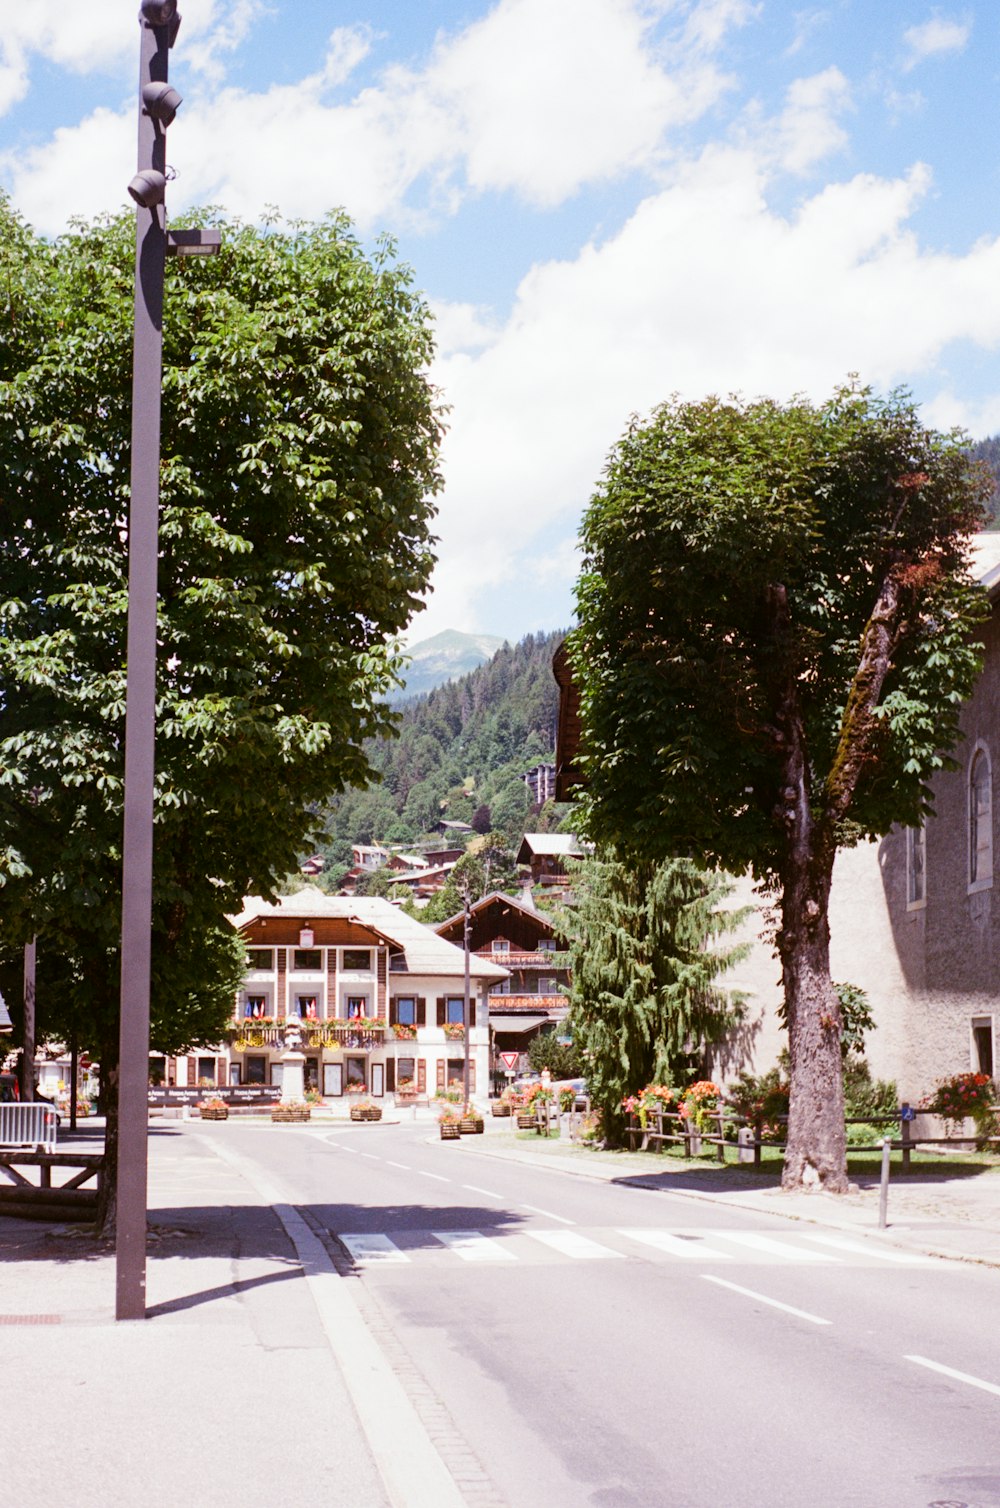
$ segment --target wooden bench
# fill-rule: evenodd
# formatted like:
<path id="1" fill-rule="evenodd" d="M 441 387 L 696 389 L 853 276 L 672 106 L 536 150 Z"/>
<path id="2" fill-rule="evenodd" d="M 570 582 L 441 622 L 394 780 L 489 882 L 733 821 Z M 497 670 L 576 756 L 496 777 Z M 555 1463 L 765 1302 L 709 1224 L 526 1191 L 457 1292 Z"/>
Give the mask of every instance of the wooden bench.
<path id="1" fill-rule="evenodd" d="M 0 1214 L 25 1219 L 71 1221 L 86 1221 L 95 1219 L 103 1174 L 104 1158 L 102 1153 L 46 1152 L 0 1148 L 0 1173 L 9 1181 L 0 1183 Z M 55 1184 L 52 1177 L 54 1169 L 76 1170 L 65 1181 Z M 28 1177 L 22 1169 L 39 1169 L 37 1182 Z M 85 1187 L 93 1179 L 95 1187 Z"/>

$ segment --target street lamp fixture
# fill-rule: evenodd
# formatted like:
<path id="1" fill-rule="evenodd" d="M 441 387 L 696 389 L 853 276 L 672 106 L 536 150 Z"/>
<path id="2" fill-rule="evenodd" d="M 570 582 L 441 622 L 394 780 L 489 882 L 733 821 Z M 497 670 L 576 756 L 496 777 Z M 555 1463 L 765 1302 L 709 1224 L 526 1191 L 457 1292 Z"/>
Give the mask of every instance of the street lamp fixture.
<path id="1" fill-rule="evenodd" d="M 153 169 L 146 169 L 137 173 L 128 185 L 128 193 L 139 206 L 149 209 L 164 202 L 165 196 L 166 178 L 164 174 Z"/>
<path id="2" fill-rule="evenodd" d="M 161 124 L 165 128 L 171 124 L 182 102 L 182 98 L 176 89 L 165 81 L 147 83 L 142 87 L 141 94 L 144 113 Z"/>

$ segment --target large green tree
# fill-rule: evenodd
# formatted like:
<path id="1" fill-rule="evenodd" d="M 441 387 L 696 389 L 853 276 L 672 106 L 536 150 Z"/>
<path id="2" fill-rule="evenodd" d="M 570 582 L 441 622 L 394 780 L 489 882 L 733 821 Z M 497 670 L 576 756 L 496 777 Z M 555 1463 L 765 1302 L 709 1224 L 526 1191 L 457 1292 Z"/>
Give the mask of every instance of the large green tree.
<path id="1" fill-rule="evenodd" d="M 709 1050 L 736 1030 L 742 1017 L 742 1000 L 723 986 L 722 975 L 746 954 L 746 946 L 722 942 L 746 918 L 743 911 L 725 906 L 732 885 L 687 859 L 671 859 L 659 864 L 643 859 L 594 858 L 581 864 L 574 877 L 575 908 L 564 913 L 560 922 L 569 940 L 572 974 L 570 1022 L 574 1046 L 582 1055 L 591 1099 L 601 1111 L 606 1140 L 621 1142 L 624 1125 L 622 1098 L 653 1082 L 685 1087 L 688 1076 L 705 1072 Z"/>
<path id="2" fill-rule="evenodd" d="M 893 823 L 917 824 L 930 807 L 927 781 L 956 739 L 958 713 L 980 667 L 979 625 L 986 601 L 968 570 L 968 540 L 980 517 L 984 484 L 960 436 L 926 430 L 905 393 L 879 399 L 868 390 L 844 387 L 825 403 L 670 402 L 630 428 L 613 452 L 582 526 L 586 560 L 578 587 L 580 622 L 571 647 L 582 696 L 589 833 L 651 859 L 690 852 L 736 873 L 749 868 L 775 898 L 791 1060 L 791 1105 L 784 1185 L 847 1188 L 838 1001 L 829 976 L 828 901 L 837 848 L 885 833 Z"/>
<path id="3" fill-rule="evenodd" d="M 224 920 L 248 891 L 270 891 L 312 844 L 322 801 L 371 775 L 361 743 L 392 731 L 384 696 L 394 681 L 397 641 L 429 579 L 441 412 L 425 374 L 432 350 L 427 310 L 388 244 L 366 256 L 342 215 L 314 225 L 224 226 L 221 257 L 168 263 L 165 307 L 159 588 L 153 983 L 154 1039 L 162 1049 L 219 1031 L 222 996 L 212 983 L 233 973 Z M 42 242 L 0 201 L 0 237 L 5 265 L 0 350 L 0 938 L 10 949 L 37 932 L 40 952 L 59 950 L 71 961 L 89 1048 L 101 1057 L 113 1104 L 117 1047 L 134 225 L 128 216 L 78 228 L 53 243 Z"/>

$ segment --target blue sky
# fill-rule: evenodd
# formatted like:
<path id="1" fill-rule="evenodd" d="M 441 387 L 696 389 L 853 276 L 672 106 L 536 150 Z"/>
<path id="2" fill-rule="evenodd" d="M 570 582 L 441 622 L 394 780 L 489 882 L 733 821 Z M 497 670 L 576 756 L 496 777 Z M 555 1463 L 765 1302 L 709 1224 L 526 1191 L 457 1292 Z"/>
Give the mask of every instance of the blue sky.
<path id="1" fill-rule="evenodd" d="M 344 204 L 365 240 L 389 230 L 436 313 L 439 346 L 433 376 L 450 408 L 434 594 L 411 630 L 415 640 L 447 627 L 517 636 L 571 621 L 579 516 L 626 421 L 674 392 L 825 396 L 851 372 L 881 389 L 909 386 L 932 425 L 962 425 L 976 437 L 1000 431 L 1000 8 L 995 1 L 811 0 L 406 0 L 179 0 L 183 19 L 170 71 L 186 102 L 170 131 L 170 215 L 209 201 L 252 220 L 270 203 L 290 216 L 315 217 Z M 135 162 L 136 0 L 0 0 L 0 183 L 39 230 L 57 235 L 71 217 L 121 208 Z"/>

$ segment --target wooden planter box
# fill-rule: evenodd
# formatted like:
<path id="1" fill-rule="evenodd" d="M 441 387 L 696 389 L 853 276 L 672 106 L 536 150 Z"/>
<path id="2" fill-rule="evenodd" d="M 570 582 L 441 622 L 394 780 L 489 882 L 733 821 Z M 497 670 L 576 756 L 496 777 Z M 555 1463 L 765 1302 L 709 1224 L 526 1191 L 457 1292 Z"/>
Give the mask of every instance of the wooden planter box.
<path id="1" fill-rule="evenodd" d="M 511 1114 L 511 1106 L 496 1100 L 491 1103 L 491 1114 L 495 1117 L 509 1117 Z"/>
<path id="2" fill-rule="evenodd" d="M 440 1123 L 440 1133 L 441 1139 L 459 1139 L 460 1131 L 459 1123 L 455 1122 L 445 1123 Z"/>
<path id="3" fill-rule="evenodd" d="M 275 1105 L 271 1111 L 271 1119 L 273 1123 L 300 1123 L 310 1121 L 311 1107 L 307 1105 Z"/>
<path id="4" fill-rule="evenodd" d="M 459 1126 L 460 1134 L 478 1134 L 483 1132 L 484 1128 L 484 1122 L 479 1119 L 470 1117 L 460 1119 Z"/>
<path id="5" fill-rule="evenodd" d="M 204 1108 L 200 1110 L 200 1118 L 203 1120 L 215 1120 L 220 1121 L 227 1120 L 229 1115 L 228 1107 L 223 1107 L 219 1108 Z"/>
<path id="6" fill-rule="evenodd" d="M 517 1113 L 516 1121 L 519 1129 L 534 1129 L 536 1125 L 536 1118 L 534 1113 L 526 1112 Z"/>
<path id="7" fill-rule="evenodd" d="M 367 1108 L 362 1106 L 352 1106 L 349 1111 L 350 1119 L 355 1122 L 372 1121 L 379 1121 L 382 1117 L 382 1109 L 378 1107 Z"/>

